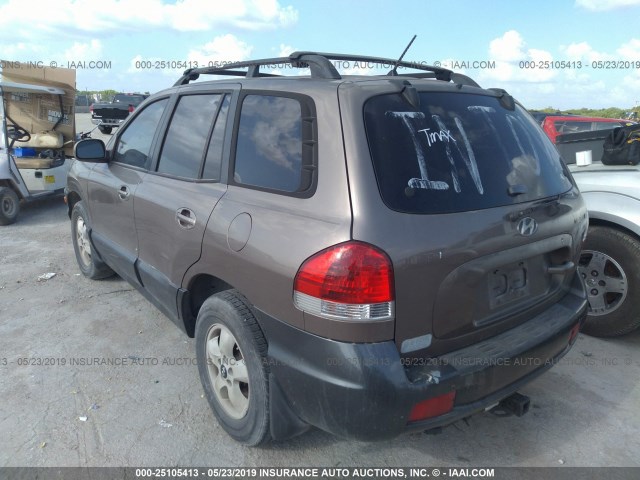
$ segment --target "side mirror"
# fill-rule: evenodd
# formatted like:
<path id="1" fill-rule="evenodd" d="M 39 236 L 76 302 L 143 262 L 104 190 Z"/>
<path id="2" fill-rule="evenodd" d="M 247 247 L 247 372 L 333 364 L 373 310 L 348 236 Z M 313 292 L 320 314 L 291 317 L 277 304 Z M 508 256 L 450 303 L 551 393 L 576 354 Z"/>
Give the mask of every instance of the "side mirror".
<path id="1" fill-rule="evenodd" d="M 102 140 L 96 139 L 84 139 L 75 144 L 74 153 L 75 158 L 82 161 L 99 162 L 107 162 L 105 145 Z"/>

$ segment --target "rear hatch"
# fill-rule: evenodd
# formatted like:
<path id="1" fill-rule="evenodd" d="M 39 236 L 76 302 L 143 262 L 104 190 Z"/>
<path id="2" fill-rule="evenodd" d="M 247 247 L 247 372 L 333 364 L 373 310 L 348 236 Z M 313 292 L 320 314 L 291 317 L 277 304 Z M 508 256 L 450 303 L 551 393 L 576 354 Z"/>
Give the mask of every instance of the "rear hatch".
<path id="1" fill-rule="evenodd" d="M 396 341 L 403 354 L 411 356 L 436 355 L 471 344 L 524 322 L 558 302 L 570 290 L 582 236 L 586 230 L 586 210 L 571 178 L 555 149 L 531 116 L 508 96 L 474 88 L 457 91 L 454 85 L 432 91 L 420 91 L 417 96 L 395 93 L 374 96 L 364 102 L 364 127 L 377 188 L 374 195 L 362 193 L 368 187 L 353 180 L 354 224 L 353 237 L 379 246 L 388 253 L 394 265 L 396 305 Z M 379 203 L 371 202 L 376 195 Z"/>

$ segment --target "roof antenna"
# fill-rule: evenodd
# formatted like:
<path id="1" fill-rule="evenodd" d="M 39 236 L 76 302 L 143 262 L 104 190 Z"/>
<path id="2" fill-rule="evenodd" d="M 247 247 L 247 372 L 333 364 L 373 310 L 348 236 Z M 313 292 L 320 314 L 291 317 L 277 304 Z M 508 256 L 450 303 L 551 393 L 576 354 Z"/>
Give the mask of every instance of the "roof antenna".
<path id="1" fill-rule="evenodd" d="M 397 76 L 397 68 L 401 62 L 404 56 L 408 50 L 411 46 L 417 36 L 415 34 L 407 46 L 404 50 L 399 58 L 395 63 L 392 69 L 388 74 L 388 75 L 393 76 Z"/>

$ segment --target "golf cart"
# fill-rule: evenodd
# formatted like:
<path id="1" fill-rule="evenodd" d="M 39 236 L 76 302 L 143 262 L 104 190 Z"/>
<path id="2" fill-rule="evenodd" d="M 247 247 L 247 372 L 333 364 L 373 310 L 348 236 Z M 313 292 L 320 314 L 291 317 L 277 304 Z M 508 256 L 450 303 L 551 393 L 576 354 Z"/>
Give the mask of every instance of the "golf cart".
<path id="1" fill-rule="evenodd" d="M 66 183 L 66 178 L 71 162 L 67 155 L 73 144 L 75 132 L 73 109 L 64 106 L 63 99 L 71 93 L 60 87 L 46 85 L 6 81 L 3 70 L 3 79 L 0 83 L 0 123 L 0 225 L 8 225 L 15 222 L 20 208 L 20 201 L 26 202 L 49 196 L 62 194 Z"/>

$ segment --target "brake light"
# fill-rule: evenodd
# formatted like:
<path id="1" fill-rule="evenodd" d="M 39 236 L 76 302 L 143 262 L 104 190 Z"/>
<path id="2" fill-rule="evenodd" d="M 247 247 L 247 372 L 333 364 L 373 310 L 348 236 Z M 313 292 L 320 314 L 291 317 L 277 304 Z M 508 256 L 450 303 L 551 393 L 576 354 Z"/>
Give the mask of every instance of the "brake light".
<path id="1" fill-rule="evenodd" d="M 133 112 L 135 108 L 134 106 L 130 104 L 128 108 L 129 113 L 132 113 Z"/>
<path id="2" fill-rule="evenodd" d="M 446 413 L 452 410 L 455 398 L 456 392 L 453 391 L 415 404 L 409 415 L 408 422 L 415 422 L 438 416 Z"/>
<path id="3" fill-rule="evenodd" d="M 346 320 L 385 320 L 393 318 L 395 298 L 393 268 L 389 257 L 381 250 L 371 245 L 356 241 L 350 241 L 330 247 L 316 254 L 305 261 L 301 266 L 294 280 L 294 304 L 301 310 L 322 317 Z"/>
<path id="4" fill-rule="evenodd" d="M 91 113 L 93 113 L 94 108 L 92 103 L 89 107 L 90 114 Z"/>

